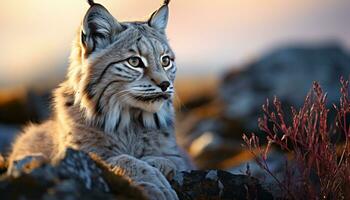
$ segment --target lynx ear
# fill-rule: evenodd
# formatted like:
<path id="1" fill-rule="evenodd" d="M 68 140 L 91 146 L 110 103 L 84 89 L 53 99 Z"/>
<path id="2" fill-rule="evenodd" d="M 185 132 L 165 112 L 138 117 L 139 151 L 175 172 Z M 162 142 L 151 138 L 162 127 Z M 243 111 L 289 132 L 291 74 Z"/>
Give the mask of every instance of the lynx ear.
<path id="1" fill-rule="evenodd" d="M 116 35 L 118 32 L 122 31 L 122 27 L 112 15 L 108 12 L 106 8 L 99 4 L 93 3 L 87 12 L 83 20 L 81 35 L 81 42 L 85 49 L 85 55 L 87 55 L 94 51 L 94 50 L 104 48 L 111 43 L 112 37 Z"/>
<path id="2" fill-rule="evenodd" d="M 169 10 L 168 5 L 169 1 L 165 1 L 164 5 L 152 14 L 148 22 L 149 26 L 150 26 L 162 32 L 164 32 L 167 26 L 168 20 Z"/>

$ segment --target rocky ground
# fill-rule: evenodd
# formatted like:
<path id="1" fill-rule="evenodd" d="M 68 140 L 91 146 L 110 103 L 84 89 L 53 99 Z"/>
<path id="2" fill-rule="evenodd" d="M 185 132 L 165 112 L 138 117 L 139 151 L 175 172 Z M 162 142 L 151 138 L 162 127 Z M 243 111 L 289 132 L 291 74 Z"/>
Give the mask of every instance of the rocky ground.
<path id="1" fill-rule="evenodd" d="M 54 165 L 47 164 L 34 169 L 32 171 L 25 167 L 19 169 L 13 172 L 13 176 L 2 175 L 0 178 L 0 196 L 5 199 L 46 199 L 50 200 L 59 199 L 114 199 L 137 200 L 148 199 L 143 194 L 142 189 L 132 185 L 124 178 L 116 175 L 97 160 L 90 158 L 87 154 L 70 149 L 68 149 L 65 156 L 61 161 Z M 222 199 L 273 199 L 270 193 L 261 187 L 257 179 L 243 175 L 234 175 L 228 172 L 217 170 L 212 170 L 208 171 L 200 171 L 178 172 L 171 182 L 180 199 L 189 200 L 194 200 L 207 199 L 211 200 Z M 30 166 L 30 163 L 35 161 L 25 157 L 22 161 L 26 162 L 26 166 Z M 1 159 L 0 161 L 0 168 L 5 169 L 5 166 L 1 166 Z"/>
<path id="2" fill-rule="evenodd" d="M 195 83 L 183 81 L 178 85 L 179 97 L 185 101 L 176 100 L 178 109 L 177 118 L 177 135 L 180 143 L 190 154 L 200 171 L 182 172 L 171 182 L 181 199 L 240 199 L 244 198 L 253 199 L 267 199 L 272 198 L 260 185 L 256 179 L 243 175 L 234 175 L 227 172 L 207 169 L 222 169 L 237 174 L 244 174 L 248 163 L 250 167 L 251 175 L 260 179 L 264 188 L 271 188 L 272 181 L 259 168 L 253 161 L 251 154 L 242 147 L 242 133 L 257 132 L 257 120 L 261 112 L 261 106 L 267 98 L 278 96 L 287 109 L 292 105 L 296 107 L 300 106 L 311 87 L 313 81 L 319 81 L 324 90 L 328 93 L 328 102 L 337 102 L 339 97 L 339 76 L 349 77 L 350 71 L 350 54 L 335 44 L 320 46 L 305 46 L 289 47 L 277 49 L 243 66 L 241 70 L 233 70 L 225 72 L 219 80 L 207 79 Z M 12 197 L 9 191 L 19 191 L 12 195 L 26 195 L 30 197 L 43 197 L 51 199 L 56 199 L 69 195 L 73 195 L 69 191 L 79 191 L 73 198 L 97 197 L 110 198 L 135 198 L 123 192 L 133 191 L 137 198 L 141 198 L 139 190 L 128 184 L 120 177 L 110 180 L 104 176 L 103 170 L 93 176 L 101 177 L 105 184 L 100 183 L 98 191 L 87 190 L 84 181 L 73 175 L 62 175 L 59 168 L 66 165 L 62 164 L 58 166 L 44 166 L 28 174 L 15 178 L 3 177 L 0 182 L 0 196 Z M 22 126 L 29 121 L 39 122 L 49 117 L 49 110 L 50 92 L 39 93 L 28 92 L 23 95 L 6 101 L 0 101 L 0 152 L 5 156 L 11 142 Z M 278 174 L 281 169 L 286 158 L 281 152 L 272 151 L 268 162 L 272 170 Z M 32 190 L 23 191 L 23 186 L 27 183 L 32 183 Z M 72 155 L 82 156 L 87 160 L 91 159 L 79 152 L 70 151 Z M 0 156 L 0 172 L 4 172 L 6 168 Z M 103 185 L 108 185 L 110 192 L 104 192 Z M 110 188 L 110 181 L 119 186 Z M 53 175 L 45 177 L 39 174 L 50 173 Z"/>

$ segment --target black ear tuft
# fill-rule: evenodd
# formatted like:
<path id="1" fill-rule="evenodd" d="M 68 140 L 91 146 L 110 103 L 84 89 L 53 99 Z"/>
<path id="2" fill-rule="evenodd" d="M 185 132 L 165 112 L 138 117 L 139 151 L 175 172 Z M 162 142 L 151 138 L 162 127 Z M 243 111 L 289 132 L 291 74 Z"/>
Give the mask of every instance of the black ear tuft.
<path id="1" fill-rule="evenodd" d="M 164 0 L 164 4 L 167 5 L 169 4 L 171 0 Z"/>
<path id="2" fill-rule="evenodd" d="M 94 0 L 87 0 L 89 5 L 91 6 L 95 5 L 95 4 Z"/>

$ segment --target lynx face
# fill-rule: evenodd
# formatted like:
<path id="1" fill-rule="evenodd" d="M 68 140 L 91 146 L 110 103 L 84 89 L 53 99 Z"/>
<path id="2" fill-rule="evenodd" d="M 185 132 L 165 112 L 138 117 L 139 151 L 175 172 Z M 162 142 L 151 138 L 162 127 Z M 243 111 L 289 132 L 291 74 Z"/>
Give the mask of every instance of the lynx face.
<path id="1" fill-rule="evenodd" d="M 112 16 L 108 12 L 102 5 L 94 4 L 88 11 L 84 19 L 81 31 L 80 48 L 79 54 L 81 67 L 77 69 L 71 68 L 69 76 L 75 76 L 75 80 L 78 90 L 77 94 L 83 107 L 90 113 L 106 112 L 126 106 L 137 108 L 153 113 L 159 111 L 165 101 L 171 101 L 174 91 L 173 85 L 176 71 L 175 56 L 168 43 L 165 33 L 168 16 L 168 9 L 167 5 L 163 5 L 160 9 L 153 13 L 150 19 L 144 22 L 119 22 Z"/>

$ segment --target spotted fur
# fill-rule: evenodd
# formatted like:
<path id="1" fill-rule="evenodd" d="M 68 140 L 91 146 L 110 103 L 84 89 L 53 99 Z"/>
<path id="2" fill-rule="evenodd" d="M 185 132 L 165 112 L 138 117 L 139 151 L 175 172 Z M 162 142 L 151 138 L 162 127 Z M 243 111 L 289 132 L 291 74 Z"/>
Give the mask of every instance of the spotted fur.
<path id="1" fill-rule="evenodd" d="M 164 181 L 166 176 L 170 176 L 177 170 L 187 170 L 189 166 L 186 162 L 176 143 L 174 133 L 173 84 L 175 79 L 176 69 L 175 56 L 168 43 L 165 31 L 168 18 L 168 1 L 155 12 L 147 22 L 119 22 L 101 5 L 89 0 L 91 6 L 83 20 L 81 27 L 72 48 L 71 61 L 66 80 L 54 91 L 54 116 L 48 121 L 40 125 L 33 125 L 27 128 L 14 144 L 10 159 L 11 164 L 10 171 L 15 167 L 14 161 L 29 155 L 41 155 L 45 161 L 52 161 L 59 158 L 68 146 L 73 148 L 98 155 L 120 174 L 127 176 L 137 185 L 144 186 L 145 190 L 158 188 L 157 191 L 147 191 L 146 193 L 160 195 L 155 199 L 178 199 L 168 183 Z M 137 56 L 137 62 L 142 64 L 135 66 L 130 59 Z M 164 56 L 170 59 L 163 60 Z M 165 60 L 168 65 L 164 66 Z"/>

